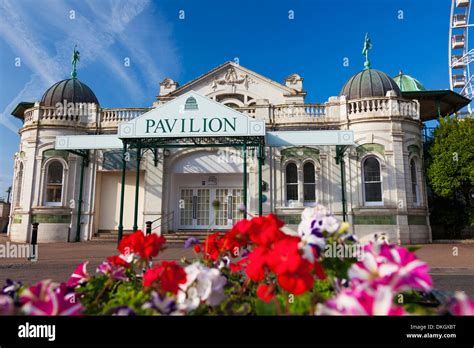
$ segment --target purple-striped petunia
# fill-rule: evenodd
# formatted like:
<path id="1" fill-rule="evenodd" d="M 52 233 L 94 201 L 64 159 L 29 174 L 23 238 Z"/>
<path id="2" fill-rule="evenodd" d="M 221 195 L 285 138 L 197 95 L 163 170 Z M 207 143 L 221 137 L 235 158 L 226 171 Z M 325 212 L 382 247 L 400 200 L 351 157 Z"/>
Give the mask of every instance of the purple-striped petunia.
<path id="1" fill-rule="evenodd" d="M 453 297 L 449 307 L 450 311 L 453 315 L 460 316 L 474 316 L 474 300 L 469 299 L 469 297 L 463 292 L 457 291 Z"/>
<path id="2" fill-rule="evenodd" d="M 83 309 L 82 305 L 77 301 L 75 297 L 70 297 L 66 298 L 70 293 L 67 286 L 64 283 L 60 285 L 49 280 L 44 280 L 29 288 L 22 292 L 20 296 L 20 301 L 22 304 L 21 310 L 24 314 L 29 315 L 56 316 L 61 316 L 80 315 Z"/>
<path id="3" fill-rule="evenodd" d="M 365 246 L 362 259 L 351 266 L 348 272 L 348 276 L 353 284 L 369 287 L 389 286 L 395 291 L 402 291 L 410 289 L 421 290 L 427 292 L 431 290 L 432 286 L 432 279 L 428 273 L 429 269 L 428 265 L 424 262 L 418 259 L 415 254 L 409 251 L 405 248 L 394 245 L 383 244 L 375 248 L 372 243 Z"/>
<path id="4" fill-rule="evenodd" d="M 97 273 L 101 273 L 106 275 L 117 281 L 126 281 L 129 279 L 126 275 L 126 270 L 124 267 L 115 265 L 108 261 L 104 261 L 99 265 L 97 269 Z"/>
<path id="5" fill-rule="evenodd" d="M 340 292 L 334 297 L 330 299 L 323 305 L 318 305 L 316 312 L 317 315 L 345 315 L 368 316 L 380 315 L 389 316 L 398 316 L 406 314 L 402 306 L 394 305 L 393 300 L 394 294 L 391 288 L 387 286 L 380 286 L 375 289 L 365 288 L 360 287 L 345 289 Z"/>
<path id="6" fill-rule="evenodd" d="M 88 261 L 86 261 L 77 266 L 76 270 L 73 273 L 70 278 L 67 282 L 67 286 L 74 288 L 78 285 L 83 283 L 89 280 L 90 276 L 87 272 L 87 267 Z"/>

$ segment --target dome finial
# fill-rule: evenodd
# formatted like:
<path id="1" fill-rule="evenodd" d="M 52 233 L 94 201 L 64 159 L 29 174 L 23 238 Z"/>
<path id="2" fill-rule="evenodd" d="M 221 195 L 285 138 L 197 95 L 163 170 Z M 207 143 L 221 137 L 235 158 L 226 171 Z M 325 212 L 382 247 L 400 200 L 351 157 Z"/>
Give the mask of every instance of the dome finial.
<path id="1" fill-rule="evenodd" d="M 80 52 L 76 49 L 77 47 L 77 45 L 75 45 L 73 51 L 72 59 L 71 63 L 73 67 L 73 69 L 71 73 L 71 77 L 72 79 L 76 79 L 77 78 L 77 74 L 76 67 L 77 63 L 80 59 Z"/>
<path id="2" fill-rule="evenodd" d="M 365 36 L 364 46 L 362 52 L 362 53 L 365 57 L 364 69 L 370 69 L 371 65 L 369 60 L 368 57 L 369 50 L 372 48 L 372 44 L 368 34 L 367 32 Z"/>

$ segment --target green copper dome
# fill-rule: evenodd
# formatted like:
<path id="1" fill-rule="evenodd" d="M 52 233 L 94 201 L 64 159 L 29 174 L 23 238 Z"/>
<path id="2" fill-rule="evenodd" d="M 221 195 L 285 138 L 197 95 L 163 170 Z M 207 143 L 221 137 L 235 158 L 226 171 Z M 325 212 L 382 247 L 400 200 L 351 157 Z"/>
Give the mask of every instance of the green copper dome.
<path id="1" fill-rule="evenodd" d="M 424 86 L 417 80 L 409 75 L 404 74 L 401 70 L 398 75 L 394 78 L 394 80 L 397 84 L 402 92 L 411 92 L 424 91 L 426 90 Z"/>

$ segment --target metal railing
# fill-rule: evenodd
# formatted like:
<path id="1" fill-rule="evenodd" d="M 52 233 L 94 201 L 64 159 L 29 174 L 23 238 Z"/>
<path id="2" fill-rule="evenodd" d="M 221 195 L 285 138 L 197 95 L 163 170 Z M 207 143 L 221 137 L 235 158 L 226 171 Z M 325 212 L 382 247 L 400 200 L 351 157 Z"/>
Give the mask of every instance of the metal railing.
<path id="1" fill-rule="evenodd" d="M 174 216 L 174 211 L 172 211 L 160 216 L 154 220 L 150 221 L 146 221 L 146 234 L 148 235 L 154 231 L 155 230 L 165 225 L 169 224 L 169 222 L 173 220 Z M 153 227 L 153 223 L 154 225 L 155 223 L 159 223 L 157 225 Z"/>

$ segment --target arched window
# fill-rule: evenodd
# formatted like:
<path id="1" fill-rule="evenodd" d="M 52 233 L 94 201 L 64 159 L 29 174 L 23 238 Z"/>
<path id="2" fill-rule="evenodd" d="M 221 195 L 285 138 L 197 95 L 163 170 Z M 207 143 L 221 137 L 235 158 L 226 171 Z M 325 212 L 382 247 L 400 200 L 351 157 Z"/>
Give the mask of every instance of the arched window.
<path id="1" fill-rule="evenodd" d="M 23 164 L 21 161 L 18 167 L 18 170 L 15 188 L 16 192 L 15 197 L 15 207 L 19 207 L 21 203 L 21 196 L 23 180 Z"/>
<path id="2" fill-rule="evenodd" d="M 286 200 L 289 201 L 291 200 L 296 201 L 298 200 L 298 176 L 297 167 L 295 163 L 289 163 L 286 167 Z"/>
<path id="3" fill-rule="evenodd" d="M 383 203 L 382 196 L 382 184 L 381 177 L 380 164 L 378 160 L 374 157 L 370 157 L 365 159 L 363 163 L 363 171 L 364 193 L 364 201 L 366 205 L 379 205 Z"/>
<path id="4" fill-rule="evenodd" d="M 235 104 L 237 103 L 228 102 L 230 103 L 225 103 L 224 105 L 231 108 L 235 109 L 239 108 L 239 105 Z"/>
<path id="5" fill-rule="evenodd" d="M 63 166 L 61 162 L 57 160 L 52 160 L 48 165 L 46 169 L 46 181 L 45 204 L 48 205 L 61 205 L 62 201 L 63 177 Z"/>
<path id="6" fill-rule="evenodd" d="M 308 162 L 304 164 L 303 169 L 303 175 L 304 183 L 303 181 L 304 202 L 315 202 L 316 200 L 316 191 L 315 170 L 314 163 Z"/>
<path id="7" fill-rule="evenodd" d="M 417 205 L 418 204 L 419 204 L 418 190 L 417 171 L 416 164 L 414 159 L 411 159 L 410 164 L 411 184 L 413 200 L 413 204 Z"/>

